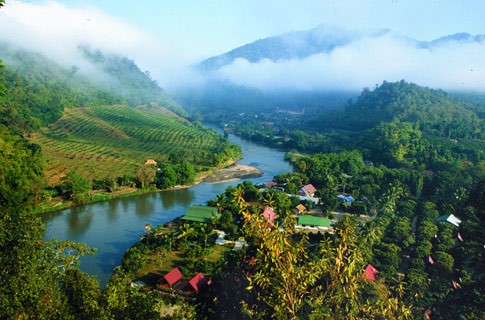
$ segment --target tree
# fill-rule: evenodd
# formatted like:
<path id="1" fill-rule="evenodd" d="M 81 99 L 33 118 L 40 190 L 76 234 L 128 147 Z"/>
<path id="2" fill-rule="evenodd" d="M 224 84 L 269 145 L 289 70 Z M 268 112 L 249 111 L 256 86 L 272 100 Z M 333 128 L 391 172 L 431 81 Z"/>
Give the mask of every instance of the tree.
<path id="1" fill-rule="evenodd" d="M 348 217 L 344 217 L 338 227 L 336 238 L 328 238 L 321 242 L 318 252 L 310 254 L 307 235 L 294 233 L 294 220 L 289 217 L 282 223 L 283 230 L 278 230 L 278 226 L 272 229 L 266 227 L 262 216 L 244 211 L 244 232 L 251 245 L 249 251 L 251 256 L 246 261 L 249 285 L 247 288 L 256 300 L 245 299 L 244 304 L 247 313 L 255 318 L 298 319 L 302 318 L 317 319 L 327 318 L 340 319 L 379 318 L 393 319 L 406 318 L 411 314 L 408 308 L 384 286 L 384 298 L 375 303 L 365 299 L 362 295 L 362 289 L 366 284 L 362 277 L 364 264 L 361 241 L 370 241 L 371 237 L 360 237 L 354 221 Z"/>
<path id="2" fill-rule="evenodd" d="M 67 297 L 69 305 L 78 319 L 102 319 L 102 314 L 103 310 L 101 304 L 101 291 L 99 287 L 99 283 L 92 277 L 75 268 L 69 268 L 63 277 L 63 287 Z"/>
<path id="3" fill-rule="evenodd" d="M 178 179 L 177 174 L 173 165 L 168 164 L 164 164 L 156 173 L 156 177 L 155 181 L 158 188 L 162 189 L 166 189 L 174 186 L 177 185 L 177 181 Z"/>
<path id="4" fill-rule="evenodd" d="M 88 193 L 92 187 L 92 183 L 87 179 L 83 177 L 75 172 L 71 171 L 63 179 L 63 190 L 67 195 L 73 202 L 81 204 L 87 202 L 89 197 Z"/>
<path id="5" fill-rule="evenodd" d="M 142 189 L 143 189 L 147 188 L 149 184 L 153 183 L 155 180 L 155 169 L 150 166 L 143 164 L 138 167 L 138 168 L 135 175 L 136 179 L 138 180 L 140 184 Z"/>

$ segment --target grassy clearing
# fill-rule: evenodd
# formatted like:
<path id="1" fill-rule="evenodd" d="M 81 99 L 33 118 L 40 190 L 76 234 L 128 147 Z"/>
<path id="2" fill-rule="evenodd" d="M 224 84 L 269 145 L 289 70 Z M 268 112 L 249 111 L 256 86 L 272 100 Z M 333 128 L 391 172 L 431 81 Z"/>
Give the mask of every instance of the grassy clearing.
<path id="1" fill-rule="evenodd" d="M 163 255 L 155 251 L 148 254 L 148 263 L 136 273 L 137 279 L 141 280 L 150 286 L 154 287 L 159 279 L 174 268 L 185 264 L 184 255 L 179 251 L 173 251 Z M 225 253 L 231 250 L 234 245 L 214 245 L 209 248 L 210 253 L 204 258 L 208 263 L 215 262 L 223 258 Z M 189 280 L 201 270 L 190 270 L 193 272 L 189 274 L 184 274 L 184 280 Z M 211 274 L 205 274 L 206 277 L 211 277 Z"/>
<path id="2" fill-rule="evenodd" d="M 144 108 L 135 109 L 127 106 L 104 106 L 66 109 L 62 118 L 32 138 L 32 142 L 41 146 L 46 163 L 46 177 L 50 185 L 56 185 L 66 173 L 73 170 L 86 177 L 92 179 L 112 178 L 134 173 L 137 167 L 148 159 L 167 160 L 170 154 L 182 152 L 190 156 L 186 160 L 197 165 L 210 165 L 212 153 L 217 151 L 222 138 L 213 131 L 194 126 L 189 122 L 165 110 L 151 110 Z"/>

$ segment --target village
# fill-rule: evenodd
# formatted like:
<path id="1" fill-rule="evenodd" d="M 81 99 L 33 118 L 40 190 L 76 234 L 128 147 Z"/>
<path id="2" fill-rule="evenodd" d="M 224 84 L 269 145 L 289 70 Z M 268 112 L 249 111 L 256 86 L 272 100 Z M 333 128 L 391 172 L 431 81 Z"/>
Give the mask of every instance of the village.
<path id="1" fill-rule="evenodd" d="M 214 206 L 209 200 L 208 205 L 194 205 L 188 209 L 184 215 L 171 222 L 154 228 L 150 225 L 145 225 L 146 233 L 141 240 L 150 243 L 150 251 L 144 250 L 149 257 L 141 267 L 136 272 L 136 277 L 131 285 L 146 290 L 156 290 L 159 294 L 194 299 L 199 295 L 206 296 L 211 290 L 212 278 L 217 272 L 217 265 L 224 262 L 228 255 L 244 252 L 248 244 L 244 236 L 239 233 L 230 235 L 222 228 L 220 223 L 223 215 L 221 206 Z M 356 215 L 345 211 L 355 200 L 351 194 L 339 193 L 336 198 L 340 209 L 325 215 L 320 206 L 322 199 L 316 196 L 317 190 L 311 183 L 299 187 L 297 194 L 284 194 L 298 204 L 291 209 L 291 216 L 295 222 L 293 228 L 294 234 L 305 233 L 312 237 L 310 244 L 318 242 L 326 236 L 332 236 L 335 232 L 335 228 L 344 217 L 348 216 L 358 221 L 358 225 L 363 226 L 377 217 L 377 212 L 363 215 Z M 277 211 L 267 204 L 263 205 L 258 204 L 259 211 L 252 214 L 262 215 L 268 229 L 277 228 L 280 232 L 284 231 Z M 362 277 L 365 281 L 374 282 L 379 280 L 379 270 L 368 262 L 362 272 Z M 259 194 L 270 191 L 284 193 L 284 186 L 273 181 L 255 186 Z M 435 222 L 439 223 L 448 223 L 458 228 L 462 220 L 450 214 L 441 216 Z M 431 266 L 436 263 L 430 255 L 425 259 L 425 263 Z M 253 257 L 248 259 L 250 264 L 255 262 Z M 457 283 L 453 281 L 453 286 L 457 287 Z M 458 234 L 459 240 L 462 235 Z"/>
<path id="2" fill-rule="evenodd" d="M 195 234 L 198 228 L 210 232 L 209 236 L 205 235 L 204 251 L 210 247 L 211 253 L 205 255 L 204 260 L 209 261 L 223 257 L 223 253 L 230 250 L 235 251 L 241 250 L 248 245 L 243 236 L 236 238 L 228 239 L 226 232 L 215 228 L 221 216 L 221 209 L 216 206 L 193 205 L 187 209 L 185 214 L 177 219 L 162 226 L 154 228 L 150 225 L 145 226 L 146 233 L 144 237 L 154 236 L 165 240 L 172 236 L 173 242 L 181 242 L 183 247 L 187 245 L 187 240 L 191 234 Z M 193 275 L 183 273 L 175 263 L 160 263 L 160 257 L 151 260 L 156 260 L 162 267 L 157 270 L 153 270 L 153 264 L 149 263 L 136 273 L 140 278 L 133 282 L 133 286 L 150 287 L 163 292 L 185 296 L 194 296 L 213 282 L 202 272 L 192 271 Z M 294 231 L 316 235 L 331 234 L 335 233 L 334 226 L 345 216 L 356 216 L 350 213 L 342 211 L 332 211 L 330 217 L 325 217 L 319 205 L 322 199 L 316 196 L 317 189 L 311 184 L 301 185 L 297 194 L 285 194 L 290 198 L 294 198 L 298 204 L 292 208 L 292 216 L 295 220 Z M 268 226 L 273 227 L 278 225 L 278 213 L 268 204 L 259 213 L 267 220 Z M 284 186 L 273 181 L 256 186 L 260 193 L 265 191 L 272 190 L 276 192 L 284 192 Z M 341 204 L 340 208 L 348 208 L 355 199 L 349 194 L 337 194 L 336 200 Z M 378 271 L 370 265 L 365 271 L 365 277 L 372 281 Z M 362 225 L 376 218 L 366 215 L 360 215 L 356 217 Z M 167 270 L 162 276 L 162 271 L 167 269 L 167 265 L 173 265 L 173 269 Z M 189 249 L 198 246 L 193 242 L 188 244 Z M 168 259 L 171 254 L 163 253 Z M 171 261 L 179 261 L 180 256 Z M 283 231 L 281 226 L 279 231 Z M 175 243 L 171 244 L 175 247 Z"/>

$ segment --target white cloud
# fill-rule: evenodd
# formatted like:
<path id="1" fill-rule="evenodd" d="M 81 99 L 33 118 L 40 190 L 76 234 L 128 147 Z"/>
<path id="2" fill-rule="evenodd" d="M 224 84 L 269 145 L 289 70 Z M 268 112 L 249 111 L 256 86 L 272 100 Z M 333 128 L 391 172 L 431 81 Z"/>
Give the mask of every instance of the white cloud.
<path id="1" fill-rule="evenodd" d="M 155 78 L 167 74 L 171 74 L 181 65 L 173 58 L 180 55 L 172 51 L 171 47 L 162 45 L 154 36 L 147 32 L 127 23 L 122 20 L 108 15 L 93 6 L 70 7 L 51 1 L 40 4 L 25 3 L 17 1 L 9 1 L 5 7 L 0 10 L 0 38 L 23 48 L 43 53 L 50 58 L 67 67 L 76 65 L 86 69 L 91 68 L 83 60 L 77 48 L 79 44 L 86 44 L 93 49 L 98 49 L 105 53 L 111 53 L 122 54 L 134 60 L 142 70 L 149 70 Z"/>
<path id="2" fill-rule="evenodd" d="M 314 55 L 302 60 L 292 60 L 278 61 L 262 60 L 256 63 L 251 63 L 244 59 L 239 59 L 217 71 L 214 76 L 229 80 L 239 84 L 243 84 L 264 89 L 277 89 L 296 88 L 305 90 L 314 89 L 350 89 L 359 90 L 365 87 L 372 87 L 384 80 L 391 81 L 405 80 L 426 86 L 445 89 L 468 89 L 485 91 L 485 43 L 453 42 L 430 49 L 417 48 L 413 42 L 387 34 L 377 38 L 363 38 L 346 46 L 337 48 L 329 53 L 323 53 Z"/>
<path id="3" fill-rule="evenodd" d="M 403 79 L 427 86 L 446 89 L 473 89 L 485 91 L 485 44 L 467 43 L 454 43 L 436 47 L 431 50 L 417 48 L 406 40 L 388 34 L 377 38 L 369 37 L 361 39 L 327 53 L 317 54 L 302 60 L 276 61 L 264 60 L 254 63 L 239 59 L 215 72 L 212 76 L 264 89 L 272 88 L 323 89 L 350 89 L 359 90 L 363 87 L 372 87 L 384 80 L 395 81 Z M 203 81 L 203 77 L 185 66 L 192 61 L 190 52 L 180 52 L 170 45 L 170 40 L 163 43 L 152 34 L 120 19 L 110 16 L 94 6 L 70 7 L 53 1 L 37 4 L 9 0 L 6 6 L 0 10 L 0 38 L 28 49 L 41 52 L 67 67 L 76 65 L 86 72 L 92 72 L 94 67 L 84 62 L 77 48 L 78 44 L 87 44 L 94 49 L 99 49 L 104 52 L 122 54 L 134 60 L 141 70 L 148 70 L 155 79 L 165 88 L 176 88 L 187 84 L 196 85 Z"/>

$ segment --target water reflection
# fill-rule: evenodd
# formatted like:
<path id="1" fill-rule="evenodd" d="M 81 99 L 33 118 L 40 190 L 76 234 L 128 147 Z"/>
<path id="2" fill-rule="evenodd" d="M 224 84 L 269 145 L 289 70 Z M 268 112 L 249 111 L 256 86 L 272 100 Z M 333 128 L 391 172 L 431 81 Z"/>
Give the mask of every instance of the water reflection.
<path id="1" fill-rule="evenodd" d="M 66 215 L 68 221 L 67 225 L 69 226 L 70 235 L 74 236 L 78 236 L 82 234 L 87 230 L 88 230 L 92 223 L 93 217 L 92 207 L 86 206 L 82 206 L 78 207 L 72 207 L 70 214 Z"/>
<path id="2" fill-rule="evenodd" d="M 107 202 L 108 208 L 107 212 L 108 214 L 108 218 L 110 221 L 114 221 L 118 218 L 119 206 L 121 204 L 123 204 L 123 202 L 115 201 L 111 200 Z"/>
<path id="3" fill-rule="evenodd" d="M 155 208 L 155 200 L 156 194 L 147 194 L 147 195 L 136 197 L 135 206 L 135 212 L 138 216 L 142 217 L 146 217 L 150 215 L 154 212 Z"/>

